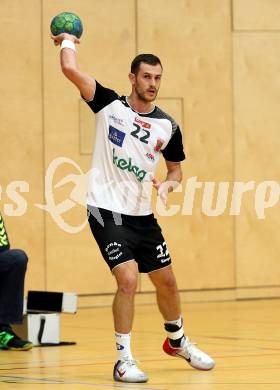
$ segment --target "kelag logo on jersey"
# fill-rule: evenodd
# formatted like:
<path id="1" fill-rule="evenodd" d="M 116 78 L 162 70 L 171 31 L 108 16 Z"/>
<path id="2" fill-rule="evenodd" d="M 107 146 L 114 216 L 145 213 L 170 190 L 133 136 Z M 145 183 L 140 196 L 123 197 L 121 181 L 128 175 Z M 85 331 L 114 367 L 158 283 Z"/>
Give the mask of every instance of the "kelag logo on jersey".
<path id="1" fill-rule="evenodd" d="M 128 170 L 129 172 L 133 172 L 139 182 L 142 182 L 147 173 L 145 170 L 142 170 L 137 166 L 133 164 L 132 159 L 131 157 L 128 158 L 128 162 L 126 159 L 118 157 L 115 152 L 115 150 L 113 147 L 113 164 L 117 166 L 119 169 L 124 170 Z"/>
<path id="2" fill-rule="evenodd" d="M 125 137 L 125 133 L 117 129 L 110 125 L 109 128 L 109 132 L 108 137 L 111 142 L 120 147 L 122 147 L 123 142 Z"/>

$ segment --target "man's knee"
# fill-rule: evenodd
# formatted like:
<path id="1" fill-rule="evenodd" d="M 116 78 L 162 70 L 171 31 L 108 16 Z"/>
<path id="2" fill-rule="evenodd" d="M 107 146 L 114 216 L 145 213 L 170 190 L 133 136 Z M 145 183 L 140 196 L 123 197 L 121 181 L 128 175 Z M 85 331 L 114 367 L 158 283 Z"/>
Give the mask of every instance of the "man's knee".
<path id="1" fill-rule="evenodd" d="M 27 255 L 23 250 L 19 249 L 11 249 L 10 252 L 13 258 L 15 264 L 22 269 L 26 270 L 28 259 Z"/>
<path id="2" fill-rule="evenodd" d="M 161 285 L 160 283 L 159 287 L 160 289 L 164 289 L 169 291 L 171 293 L 177 293 L 178 289 L 177 286 L 176 279 L 173 273 L 171 273 L 167 275 L 162 279 Z"/>
<path id="3" fill-rule="evenodd" d="M 122 292 L 123 294 L 128 295 L 134 295 L 137 289 L 137 275 L 131 274 L 129 274 L 122 278 L 121 282 L 118 283 L 118 290 Z"/>

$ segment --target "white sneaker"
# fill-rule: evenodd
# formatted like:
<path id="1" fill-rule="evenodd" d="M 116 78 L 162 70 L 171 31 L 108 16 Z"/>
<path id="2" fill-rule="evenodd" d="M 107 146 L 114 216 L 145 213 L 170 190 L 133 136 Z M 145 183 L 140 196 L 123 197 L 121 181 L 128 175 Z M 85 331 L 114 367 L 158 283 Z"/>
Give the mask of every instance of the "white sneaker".
<path id="1" fill-rule="evenodd" d="M 200 370 L 210 370 L 215 367 L 215 363 L 213 359 L 194 345 L 194 343 L 191 343 L 188 338 L 184 338 L 181 343 L 181 347 L 171 347 L 168 337 L 163 344 L 163 351 L 172 356 L 176 356 L 184 359 L 193 367 Z"/>
<path id="2" fill-rule="evenodd" d="M 114 366 L 113 375 L 115 381 L 134 383 L 148 382 L 148 376 L 138 368 L 135 361 L 133 360 L 118 360 Z"/>

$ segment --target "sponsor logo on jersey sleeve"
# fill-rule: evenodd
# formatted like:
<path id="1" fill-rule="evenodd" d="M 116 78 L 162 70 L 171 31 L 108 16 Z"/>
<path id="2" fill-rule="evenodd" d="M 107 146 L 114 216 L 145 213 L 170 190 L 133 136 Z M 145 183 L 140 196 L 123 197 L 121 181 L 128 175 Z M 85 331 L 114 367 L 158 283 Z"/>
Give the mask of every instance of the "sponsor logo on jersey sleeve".
<path id="1" fill-rule="evenodd" d="M 142 170 L 136 165 L 132 162 L 132 158 L 130 157 L 128 158 L 128 162 L 126 159 L 118 157 L 115 152 L 115 150 L 113 147 L 113 164 L 117 166 L 119 169 L 123 170 L 127 170 L 135 175 L 138 181 L 141 182 L 143 181 L 147 173 L 145 170 Z"/>
<path id="2" fill-rule="evenodd" d="M 155 152 L 160 152 L 161 149 L 164 143 L 164 142 L 163 140 L 159 138 L 159 140 L 158 138 L 155 146 L 154 149 Z"/>
<path id="3" fill-rule="evenodd" d="M 123 132 L 110 125 L 109 128 L 109 132 L 108 137 L 111 142 L 116 145 L 120 147 L 122 147 L 124 139 L 126 134 Z"/>

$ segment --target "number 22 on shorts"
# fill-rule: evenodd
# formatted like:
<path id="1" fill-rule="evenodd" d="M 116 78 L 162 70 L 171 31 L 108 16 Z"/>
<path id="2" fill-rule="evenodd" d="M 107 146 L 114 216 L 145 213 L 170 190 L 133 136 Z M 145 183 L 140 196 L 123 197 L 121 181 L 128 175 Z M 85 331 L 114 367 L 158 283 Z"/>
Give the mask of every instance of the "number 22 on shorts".
<path id="1" fill-rule="evenodd" d="M 158 251 L 157 258 L 158 259 L 160 259 L 161 263 L 164 263 L 170 260 L 169 252 L 167 246 L 166 242 L 164 240 L 164 242 L 156 247 L 157 251 Z"/>

